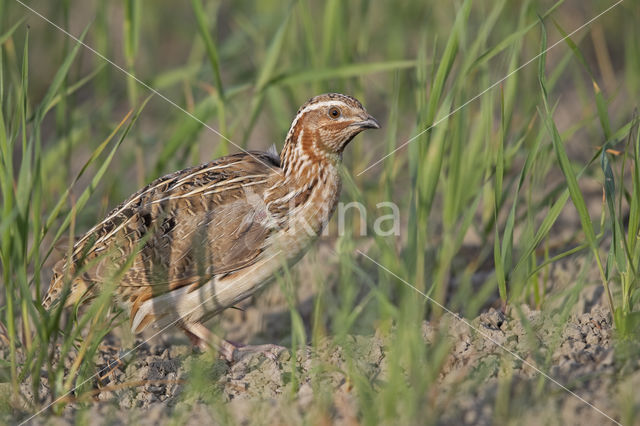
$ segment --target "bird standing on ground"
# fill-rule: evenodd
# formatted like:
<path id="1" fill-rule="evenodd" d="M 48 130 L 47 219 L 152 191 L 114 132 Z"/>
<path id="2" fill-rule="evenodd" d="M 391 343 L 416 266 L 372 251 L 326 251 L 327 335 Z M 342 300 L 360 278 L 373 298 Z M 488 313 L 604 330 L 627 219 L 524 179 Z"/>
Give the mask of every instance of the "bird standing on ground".
<path id="1" fill-rule="evenodd" d="M 97 296 L 109 282 L 115 282 L 115 299 L 129 312 L 132 332 L 138 333 L 150 325 L 160 328 L 177 324 L 196 344 L 214 344 L 225 358 L 232 360 L 238 347 L 213 335 L 201 324 L 229 307 L 250 296 L 271 280 L 277 271 L 298 261 L 329 220 L 338 202 L 341 185 L 339 167 L 345 147 L 358 134 L 368 128 L 380 128 L 378 123 L 354 97 L 338 94 L 324 94 L 311 99 L 300 108 L 288 133 L 281 153 L 252 151 L 229 155 L 200 166 L 186 169 L 159 178 L 124 201 L 74 244 L 71 260 L 63 259 L 54 266 L 54 275 L 42 305 L 48 310 L 63 294 L 66 307 L 85 302 Z"/>

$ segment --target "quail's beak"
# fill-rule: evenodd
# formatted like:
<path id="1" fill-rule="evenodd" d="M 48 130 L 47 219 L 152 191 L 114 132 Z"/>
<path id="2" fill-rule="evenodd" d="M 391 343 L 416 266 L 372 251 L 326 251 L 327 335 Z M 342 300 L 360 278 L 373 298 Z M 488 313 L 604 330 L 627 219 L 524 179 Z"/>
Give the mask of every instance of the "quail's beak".
<path id="1" fill-rule="evenodd" d="M 367 115 L 365 119 L 362 121 L 356 122 L 351 125 L 356 126 L 363 129 L 367 129 L 369 128 L 374 129 L 378 129 L 381 127 L 379 123 L 373 116 L 369 115 Z"/>

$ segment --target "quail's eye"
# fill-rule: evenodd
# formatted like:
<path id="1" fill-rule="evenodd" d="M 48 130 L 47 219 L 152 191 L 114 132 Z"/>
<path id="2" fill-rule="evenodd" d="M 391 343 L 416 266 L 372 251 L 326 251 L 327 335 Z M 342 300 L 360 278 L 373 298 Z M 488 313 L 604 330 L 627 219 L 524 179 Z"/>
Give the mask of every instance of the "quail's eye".
<path id="1" fill-rule="evenodd" d="M 336 119 L 340 117 L 341 113 L 340 109 L 336 107 L 331 107 L 328 112 L 329 116 L 334 119 Z"/>

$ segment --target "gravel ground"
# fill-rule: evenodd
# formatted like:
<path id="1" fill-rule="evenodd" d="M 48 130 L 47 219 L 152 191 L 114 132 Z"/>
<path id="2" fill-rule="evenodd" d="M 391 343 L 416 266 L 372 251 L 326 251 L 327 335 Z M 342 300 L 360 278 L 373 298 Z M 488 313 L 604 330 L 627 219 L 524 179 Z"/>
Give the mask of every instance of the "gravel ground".
<path id="1" fill-rule="evenodd" d="M 115 337 L 108 337 L 99 350 L 98 363 L 100 369 L 112 365 L 108 375 L 95 383 L 94 403 L 81 410 L 72 402 L 59 417 L 36 417 L 31 424 L 70 424 L 82 419 L 107 423 L 155 424 L 176 421 L 190 424 L 234 422 L 295 423 L 324 416 L 327 421 L 342 424 L 357 424 L 361 418 L 355 388 L 343 372 L 355 368 L 370 381 L 387 380 L 387 360 L 388 336 L 376 335 L 350 336 L 338 346 L 328 338 L 313 351 L 308 345 L 291 354 L 287 349 L 274 347 L 269 352 L 247 353 L 237 362 L 230 364 L 192 348 L 185 339 L 173 336 L 142 344 L 135 353 L 124 357 Z M 431 345 L 438 336 L 446 336 L 452 347 L 440 370 L 434 402 L 440 411 L 437 423 L 449 425 L 468 424 L 490 424 L 501 418 L 520 424 L 606 424 L 607 418 L 578 398 L 583 399 L 619 421 L 623 408 L 639 409 L 640 393 L 631 401 L 622 401 L 622 391 L 640 386 L 640 362 L 618 359 L 612 347 L 613 337 L 611 319 L 603 304 L 602 292 L 597 284 L 581 288 L 578 301 L 565 318 L 556 313 L 551 316 L 523 305 L 511 308 L 505 313 L 491 308 L 467 323 L 446 315 L 439 323 L 423 322 L 424 345 Z M 233 324 L 243 323 L 246 327 L 262 328 L 277 315 L 266 306 L 274 306 L 273 299 L 261 306 L 253 306 L 244 311 L 231 312 L 222 323 L 230 334 L 243 335 Z M 575 276 L 580 264 L 558 265 L 553 272 L 554 283 Z M 534 366 L 538 366 L 574 394 L 544 379 Z M 344 349 L 356 352 L 357 366 L 345 364 Z M 318 373 L 319 362 L 334 367 Z M 45 394 L 48 388 L 45 380 L 41 388 Z M 29 384 L 24 383 L 24 389 L 28 394 Z M 323 392 L 315 392 L 319 385 Z"/>
<path id="2" fill-rule="evenodd" d="M 535 360 L 550 354 L 551 359 L 548 374 L 561 383 L 569 385 L 576 393 L 606 413 L 616 413 L 618 409 L 613 393 L 622 380 L 632 385 L 640 382 L 640 370 L 620 379 L 611 344 L 612 330 L 608 314 L 598 305 L 588 312 L 572 317 L 558 338 L 546 330 L 553 329 L 551 321 L 539 312 L 522 306 L 522 313 L 532 333 L 526 331 L 522 321 L 492 309 L 474 319 L 471 324 L 485 336 L 456 321 L 437 326 L 425 321 L 423 328 L 426 346 L 438 332 L 444 331 L 452 341 L 453 348 L 441 370 L 438 403 L 447 408 L 440 420 L 441 424 L 491 424 L 495 414 L 497 397 L 504 387 L 513 388 L 515 395 L 526 395 L 540 387 L 539 373 L 530 366 L 540 364 Z M 251 421 L 259 408 L 266 423 L 288 423 L 302 421 L 315 400 L 311 379 L 314 358 L 309 346 L 296 351 L 295 363 L 299 382 L 295 396 L 296 404 L 290 404 L 292 355 L 285 348 L 273 357 L 262 354 L 248 354 L 232 365 L 195 351 L 188 345 L 163 346 L 143 344 L 129 363 L 118 366 L 100 385 L 104 390 L 96 395 L 95 402 L 84 415 L 88 418 L 152 424 L 177 416 L 192 424 L 223 420 L 213 416 L 206 401 L 192 395 L 183 398 L 194 362 L 207 363 L 206 373 L 212 392 L 220 392 L 227 404 L 227 414 L 239 423 Z M 549 384 L 543 388 L 554 393 L 554 397 L 545 399 L 544 406 L 527 406 L 524 401 L 511 401 L 509 410 L 523 410 L 507 414 L 519 416 L 523 424 L 602 424 L 604 417 L 574 396 Z M 355 393 L 342 371 L 346 370 L 340 347 L 334 347 L 327 341 L 316 354 L 337 368 L 323 379 L 333 389 L 331 405 L 332 422 L 348 424 L 359 417 Z M 359 369 L 371 379 L 385 377 L 385 340 L 377 336 L 350 336 L 351 344 L 361 353 Z M 72 403 L 55 423 L 70 424 L 77 420 L 75 407 Z M 117 351 L 105 348 L 100 352 L 101 366 L 116 358 Z M 519 356 L 520 360 L 505 352 L 497 343 Z M 509 373 L 504 372 L 505 361 L 513 368 Z M 47 423 L 50 419 L 39 418 L 33 423 Z"/>

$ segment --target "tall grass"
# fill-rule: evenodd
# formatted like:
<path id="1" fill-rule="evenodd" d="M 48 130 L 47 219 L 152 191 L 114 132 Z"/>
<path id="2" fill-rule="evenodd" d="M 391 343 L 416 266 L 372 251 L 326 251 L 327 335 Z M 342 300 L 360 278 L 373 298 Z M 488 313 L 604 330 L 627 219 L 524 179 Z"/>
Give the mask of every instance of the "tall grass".
<path id="1" fill-rule="evenodd" d="M 42 6 L 42 14 L 74 29 L 85 28 L 80 38 L 121 63 L 131 72 L 242 147 L 265 149 L 275 141 L 279 148 L 298 105 L 319 92 L 340 91 L 356 95 L 383 124 L 383 131 L 358 136 L 345 153 L 344 200 L 358 200 L 368 207 L 370 232 L 377 203 L 392 200 L 401 210 L 402 236 L 357 235 L 358 222 L 347 222 L 346 232 L 339 236 L 333 223 L 329 239 L 338 257 L 317 266 L 312 324 L 305 324 L 296 307 L 297 269 L 287 271 L 277 279 L 291 313 L 288 328 L 293 349 L 329 342 L 342 347 L 362 422 L 413 423 L 442 414 L 443 407 L 437 404 L 438 378 L 451 343 L 444 335 L 424 344 L 423 320 L 455 321 L 399 280 L 357 253 L 360 249 L 436 301 L 469 318 L 491 305 L 516 310 L 522 302 L 546 310 L 549 265 L 580 253 L 595 264 L 620 336 L 637 337 L 639 322 L 640 137 L 633 111 L 640 73 L 639 33 L 632 6 L 623 5 L 601 19 L 611 53 L 626 67 L 613 93 L 603 93 L 592 44 L 582 31 L 546 54 L 547 38 L 564 38 L 575 22 L 562 24 L 578 10 L 571 2 L 463 1 L 443 4 L 414 2 L 404 6 L 365 1 L 291 2 L 285 14 L 274 1 L 219 3 L 196 0 L 179 12 L 167 2 L 126 1 L 121 6 L 67 1 L 60 9 Z M 188 116 L 155 97 L 147 103 L 145 89 L 113 69 L 16 4 L 0 1 L 0 186 L 2 193 L 0 248 L 3 288 L 0 325 L 7 330 L 8 358 L 0 361 L 0 380 L 9 384 L 11 414 L 21 418 L 72 392 L 54 407 L 59 413 L 72 398 L 87 395 L 96 371 L 94 356 L 103 337 L 121 318 L 109 322 L 108 295 L 98 299 L 85 313 L 44 312 L 41 305 L 58 239 L 83 233 L 111 207 L 152 178 L 237 149 Z M 385 337 L 388 370 L 383 379 L 369 377 L 358 362 L 358 348 L 350 344 L 349 335 L 377 333 Z M 550 384 L 542 382 L 536 395 L 509 395 L 509 377 L 501 377 L 502 392 L 496 397 L 496 420 L 507 421 L 517 404 L 545 400 Z M 228 420 L 221 397 L 202 379 L 211 359 L 191 365 L 193 380 L 184 393 L 204 398 L 221 417 Z M 318 411 L 325 410 L 332 391 L 320 378 L 333 367 L 319 358 L 313 383 Z M 595 180 L 603 187 L 604 202 L 595 212 L 583 188 Z M 291 396 L 300 383 L 292 356 Z M 584 21 L 602 10 L 598 2 L 589 3 Z M 385 162 L 358 176 L 367 166 L 388 153 Z M 51 390 L 49 398 L 39 394 L 42 378 Z M 519 66 L 540 53 L 540 59 L 518 71 Z M 513 74 L 494 89 L 483 91 L 508 74 Z M 551 359 L 537 354 L 542 370 Z M 412 137 L 416 139 L 396 153 L 395 148 Z M 568 318 L 571 306 L 562 307 L 561 318 Z M 562 214 L 573 215 L 573 221 L 560 221 Z M 512 360 L 499 361 L 507 371 Z M 576 282 L 590 280 L 585 271 Z M 58 360 L 70 358 L 70 368 Z"/>

